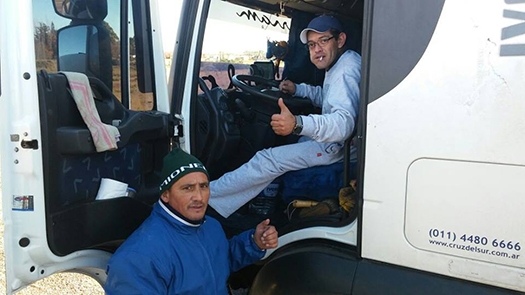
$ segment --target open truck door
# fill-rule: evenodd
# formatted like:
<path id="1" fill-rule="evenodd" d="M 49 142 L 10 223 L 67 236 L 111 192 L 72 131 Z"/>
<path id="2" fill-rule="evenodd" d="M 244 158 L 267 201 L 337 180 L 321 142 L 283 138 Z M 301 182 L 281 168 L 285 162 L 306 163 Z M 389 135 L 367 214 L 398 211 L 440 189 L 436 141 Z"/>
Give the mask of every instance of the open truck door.
<path id="1" fill-rule="evenodd" d="M 2 20 L 1 33 L 1 111 L 2 157 L 4 236 L 8 295 L 55 272 L 73 271 L 87 274 L 102 283 L 105 279 L 106 264 L 112 252 L 149 214 L 152 205 L 158 197 L 159 172 L 163 156 L 170 150 L 179 123 L 170 115 L 163 52 L 153 48 L 152 43 L 160 44 L 157 21 L 153 16 L 157 9 L 155 1 L 1 1 Z M 117 181 L 130 188 L 110 195 L 98 191 L 104 181 Z"/>

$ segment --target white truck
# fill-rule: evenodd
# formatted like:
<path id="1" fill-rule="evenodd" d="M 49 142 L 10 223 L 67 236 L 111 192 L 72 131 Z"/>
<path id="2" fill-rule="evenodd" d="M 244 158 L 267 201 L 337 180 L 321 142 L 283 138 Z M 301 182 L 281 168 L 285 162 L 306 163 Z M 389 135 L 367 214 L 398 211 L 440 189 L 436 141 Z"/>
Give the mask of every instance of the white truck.
<path id="1" fill-rule="evenodd" d="M 182 0 L 178 31 L 168 76 L 161 34 L 169 29 L 160 27 L 159 0 L 0 0 L 0 140 L 7 293 L 11 294 L 36 281 L 58 272 L 82 272 L 103 283 L 107 261 L 115 250 L 148 215 L 157 198 L 162 157 L 178 144 L 204 161 L 214 179 L 246 162 L 259 149 L 286 143 L 288 139 L 275 136 L 268 124 L 270 116 L 278 111 L 275 84 L 285 77 L 295 82 L 322 83 L 323 73 L 313 68 L 298 35 L 312 17 L 325 13 L 339 17 L 348 36 L 347 47 L 363 55 L 359 116 L 354 142 L 357 147 L 357 192 L 352 195 L 355 205 L 349 212 L 338 207 L 328 214 L 302 217 L 279 197 L 265 217 L 247 204 L 230 218 L 220 220 L 229 236 L 269 216 L 279 231 L 279 248 L 269 252 L 261 262 L 231 275 L 229 283 L 232 288 L 249 288 L 250 294 L 524 294 L 525 282 L 525 0 L 351 0 Z M 100 121 L 117 129 L 120 135 L 116 149 L 97 151 L 96 142 L 80 112 L 88 105 L 94 105 Z M 87 75 L 94 99 L 82 107 L 75 103 L 71 86 L 62 71 Z M 96 196 L 104 177 L 125 183 L 137 193 L 101 199 Z M 300 99 L 287 97 L 292 112 L 306 114 L 317 110 Z M 272 41 L 287 41 L 285 53 L 272 56 Z M 344 185 L 350 180 L 351 171 L 344 169 Z M 283 60 L 284 67 L 274 66 L 276 57 Z"/>

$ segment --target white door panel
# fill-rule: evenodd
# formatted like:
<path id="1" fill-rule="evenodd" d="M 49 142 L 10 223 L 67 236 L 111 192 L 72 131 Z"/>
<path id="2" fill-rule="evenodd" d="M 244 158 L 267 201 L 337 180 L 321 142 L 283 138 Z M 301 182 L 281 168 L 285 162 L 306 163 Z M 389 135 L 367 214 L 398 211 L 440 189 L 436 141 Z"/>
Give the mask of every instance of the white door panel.
<path id="1" fill-rule="evenodd" d="M 30 272 L 31 266 L 35 264 L 29 252 L 31 247 L 23 247 L 19 246 L 21 238 L 28 237 L 46 241 L 44 202 L 43 195 L 42 160 L 40 152 L 32 149 L 23 149 L 20 143 L 24 140 L 36 140 L 41 143 L 36 77 L 32 76 L 28 73 L 35 73 L 33 38 L 33 26 L 32 19 L 19 17 L 19 15 L 31 15 L 31 1 L 0 1 L 0 8 L 2 15 L 13 15 L 1 21 L 10 24 L 9 26 L 0 26 L 0 40 L 10 40 L 12 46 L 4 47 L 0 50 L 2 70 L 2 89 L 0 115 L 2 121 L 0 125 L 2 137 L 1 143 L 2 157 L 2 205 L 4 224 L 4 241 L 6 264 L 14 267 L 6 267 L 7 285 L 7 293 L 25 284 L 24 280 L 30 277 L 38 277 L 38 271 Z M 28 205 L 31 198 L 33 205 Z M 8 78 L 10 83 L 5 83 Z"/>
<path id="2" fill-rule="evenodd" d="M 500 56 L 500 45 L 510 43 L 525 43 L 522 36 L 501 41 L 502 29 L 522 21 L 503 17 L 504 8 L 525 11 L 524 4 L 506 5 L 504 1 L 495 1 L 481 5 L 476 1 L 447 1 L 427 50 L 411 73 L 394 89 L 368 106 L 363 215 L 362 254 L 368 258 L 481 282 L 494 282 L 503 287 L 525 290 L 525 251 L 519 247 L 525 243 L 524 220 L 520 212 L 525 212 L 524 192 L 521 183 L 525 161 L 525 99 L 525 58 L 521 56 Z M 433 230 L 456 233 L 457 240 L 464 234 L 487 238 L 487 244 L 504 239 L 508 254 L 515 254 L 517 258 L 489 257 L 470 251 L 444 249 L 429 245 L 429 234 Z M 420 160 L 424 158 L 430 158 L 438 160 Z"/>
<path id="3" fill-rule="evenodd" d="M 525 166 L 518 166 L 433 159 L 419 159 L 410 166 L 408 175 L 405 234 L 409 243 L 419 249 L 511 266 L 525 268 L 525 259 L 520 259 L 523 237 L 520 226 L 525 224 L 525 215 L 521 213 L 525 205 L 525 186 L 522 185 L 525 178 Z"/>

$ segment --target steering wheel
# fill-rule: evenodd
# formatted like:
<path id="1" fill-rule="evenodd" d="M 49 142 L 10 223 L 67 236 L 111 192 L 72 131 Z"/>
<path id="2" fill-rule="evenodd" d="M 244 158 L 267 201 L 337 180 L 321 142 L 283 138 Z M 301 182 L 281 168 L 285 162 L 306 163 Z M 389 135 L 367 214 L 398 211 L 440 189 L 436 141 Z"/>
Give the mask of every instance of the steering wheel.
<path id="1" fill-rule="evenodd" d="M 248 75 L 234 75 L 232 78 L 232 83 L 244 92 L 268 101 L 277 104 L 279 98 L 283 98 L 285 104 L 289 107 L 291 106 L 299 108 L 311 108 L 313 103 L 308 99 L 296 97 L 292 98 L 291 94 L 284 93 L 279 90 L 279 83 L 281 82 L 272 79 L 268 79 L 260 76 Z"/>

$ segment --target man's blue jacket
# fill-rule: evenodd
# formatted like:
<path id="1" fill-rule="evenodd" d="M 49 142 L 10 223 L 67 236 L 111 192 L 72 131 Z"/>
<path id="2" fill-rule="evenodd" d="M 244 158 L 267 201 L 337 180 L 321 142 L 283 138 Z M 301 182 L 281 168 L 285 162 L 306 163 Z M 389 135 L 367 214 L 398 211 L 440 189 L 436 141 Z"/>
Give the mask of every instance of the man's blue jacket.
<path id="1" fill-rule="evenodd" d="M 217 220 L 207 216 L 202 224 L 196 225 L 186 222 L 172 212 L 160 201 L 154 205 L 152 213 L 136 231 L 122 244 L 109 261 L 108 268 L 108 277 L 104 287 L 106 294 L 193 294 L 228 294 L 227 285 L 227 280 L 231 272 L 238 270 L 259 260 L 263 257 L 265 252 L 259 249 L 252 237 L 254 230 L 244 232 L 228 241 L 220 224 Z"/>

